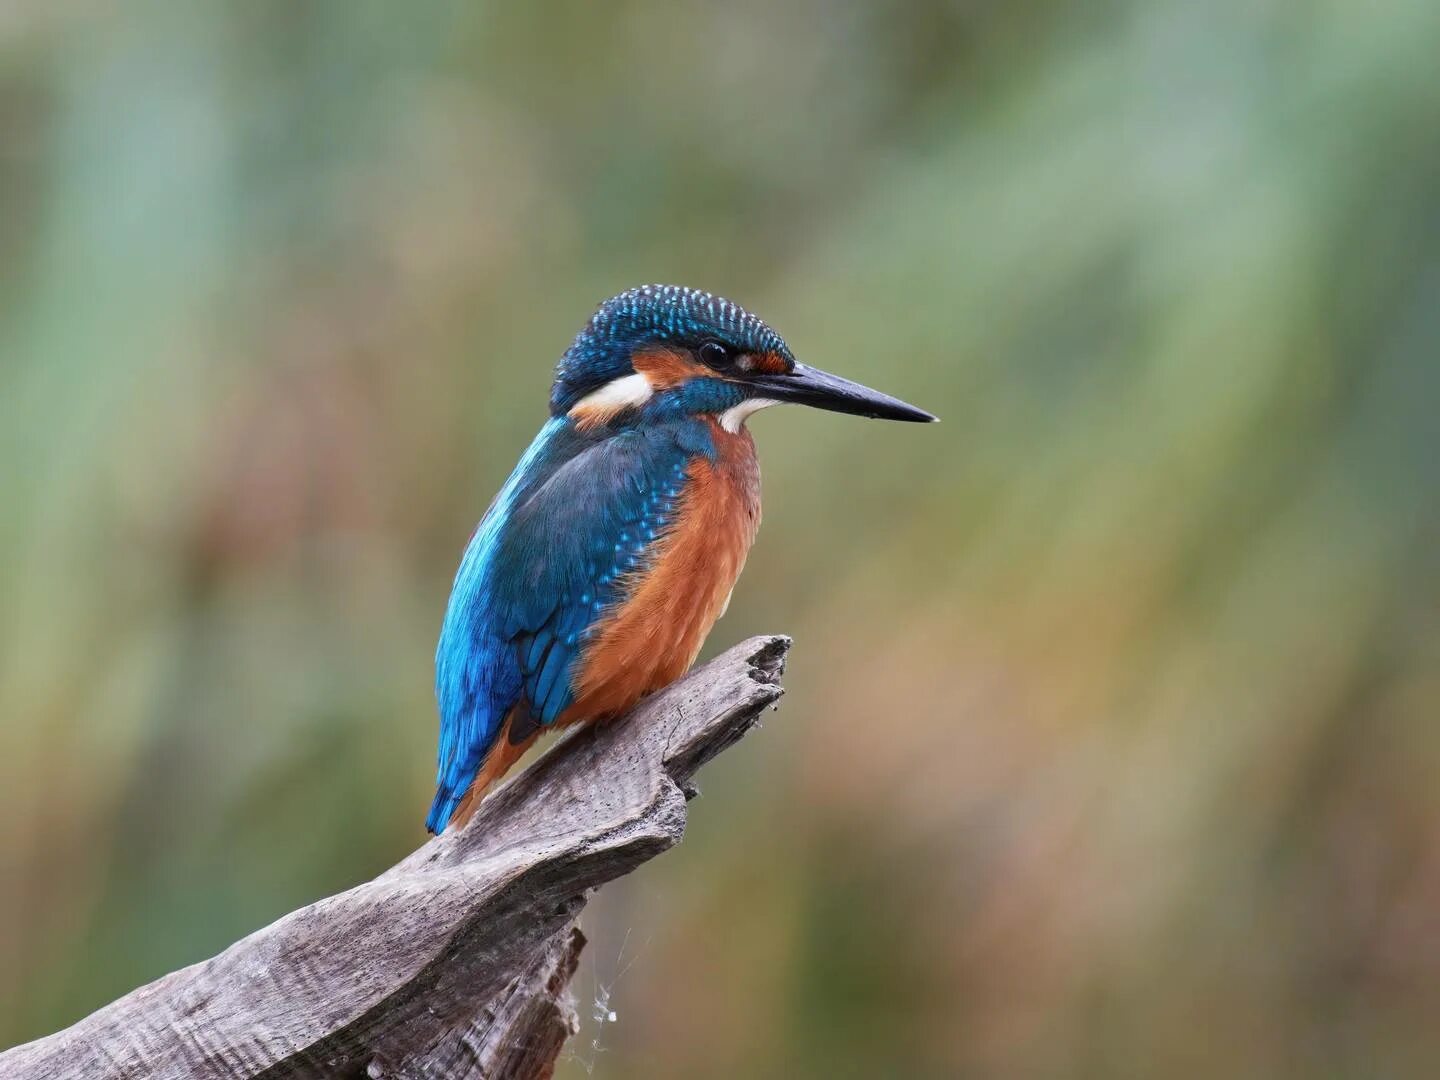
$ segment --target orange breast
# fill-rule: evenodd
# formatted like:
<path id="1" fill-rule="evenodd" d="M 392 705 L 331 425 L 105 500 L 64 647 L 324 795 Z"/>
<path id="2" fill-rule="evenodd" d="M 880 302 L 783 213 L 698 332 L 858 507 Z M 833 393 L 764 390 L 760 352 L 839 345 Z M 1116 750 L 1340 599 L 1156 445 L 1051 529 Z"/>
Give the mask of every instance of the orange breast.
<path id="1" fill-rule="evenodd" d="M 717 459 L 697 458 L 690 467 L 673 526 L 657 542 L 657 551 L 646 572 L 634 584 L 628 598 L 599 627 L 585 651 L 574 682 L 575 701 L 558 719 L 559 725 L 614 716 L 630 708 L 640 698 L 674 681 L 692 665 L 713 625 L 724 610 L 757 531 L 760 517 L 759 476 L 753 441 L 747 431 L 731 434 L 712 423 Z"/>

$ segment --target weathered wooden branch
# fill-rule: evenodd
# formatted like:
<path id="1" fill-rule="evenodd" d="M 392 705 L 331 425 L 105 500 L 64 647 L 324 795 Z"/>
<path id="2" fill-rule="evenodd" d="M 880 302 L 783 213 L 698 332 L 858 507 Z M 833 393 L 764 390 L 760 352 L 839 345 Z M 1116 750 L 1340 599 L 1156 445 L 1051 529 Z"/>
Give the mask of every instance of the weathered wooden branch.
<path id="1" fill-rule="evenodd" d="M 579 1027 L 568 987 L 584 941 L 575 923 L 591 890 L 632 870 L 681 840 L 695 773 L 709 759 L 739 739 L 782 693 L 779 681 L 790 639 L 764 636 L 742 643 L 605 728 L 572 734 L 488 800 L 464 830 L 432 840 L 380 877 L 287 915 L 211 959 L 160 978 L 52 1036 L 0 1053 L 0 1075 L 9 1080 L 258 1077 L 542 1077 L 550 1075 L 559 1049 Z"/>

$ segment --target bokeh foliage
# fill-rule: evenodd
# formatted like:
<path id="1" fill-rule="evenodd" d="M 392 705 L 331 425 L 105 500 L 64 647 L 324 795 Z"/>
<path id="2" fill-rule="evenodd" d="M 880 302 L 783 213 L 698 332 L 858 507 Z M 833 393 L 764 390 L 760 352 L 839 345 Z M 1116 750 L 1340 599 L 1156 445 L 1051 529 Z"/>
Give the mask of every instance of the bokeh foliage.
<path id="1" fill-rule="evenodd" d="M 785 707 L 761 735 L 712 767 L 685 846 L 601 897 L 582 981 L 619 1019 L 582 1032 L 564 1066 L 570 1076 L 1420 1076 L 1440 1071 L 1440 9 L 1425 0 L 1176 3 L 398 4 L 360 2 L 109 5 L 71 0 L 0 7 L 0 1045 L 38 1035 L 307 901 L 377 872 L 418 842 L 432 772 L 432 645 L 459 548 L 542 417 L 550 365 L 597 300 L 640 281 L 682 281 L 730 295 L 775 323 L 801 357 L 917 401 L 945 419 L 927 430 L 777 409 L 754 420 L 766 476 L 766 527 L 715 644 L 778 629 L 797 636 Z"/>

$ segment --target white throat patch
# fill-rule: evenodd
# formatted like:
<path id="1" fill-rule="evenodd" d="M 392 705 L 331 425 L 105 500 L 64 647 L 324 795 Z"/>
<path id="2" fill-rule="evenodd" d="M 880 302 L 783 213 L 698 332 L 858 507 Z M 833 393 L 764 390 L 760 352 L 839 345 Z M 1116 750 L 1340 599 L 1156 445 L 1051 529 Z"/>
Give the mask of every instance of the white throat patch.
<path id="1" fill-rule="evenodd" d="M 762 398 L 749 398 L 723 412 L 720 417 L 721 427 L 726 431 L 733 434 L 738 433 L 750 415 L 761 410 L 782 403 L 778 400 Z"/>

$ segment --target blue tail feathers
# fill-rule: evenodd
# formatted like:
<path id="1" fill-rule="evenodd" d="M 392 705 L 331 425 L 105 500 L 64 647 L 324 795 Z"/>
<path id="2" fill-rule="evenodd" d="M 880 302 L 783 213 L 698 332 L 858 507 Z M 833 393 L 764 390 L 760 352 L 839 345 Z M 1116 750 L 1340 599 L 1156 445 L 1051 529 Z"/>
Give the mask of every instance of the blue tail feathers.
<path id="1" fill-rule="evenodd" d="M 426 821 L 426 829 L 433 834 L 440 834 L 449 823 L 462 796 L 458 794 L 452 794 L 443 784 L 437 791 Z"/>

